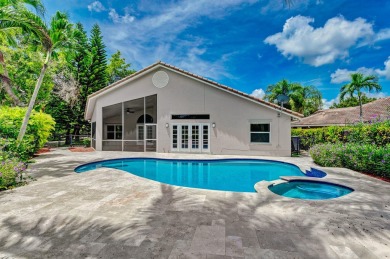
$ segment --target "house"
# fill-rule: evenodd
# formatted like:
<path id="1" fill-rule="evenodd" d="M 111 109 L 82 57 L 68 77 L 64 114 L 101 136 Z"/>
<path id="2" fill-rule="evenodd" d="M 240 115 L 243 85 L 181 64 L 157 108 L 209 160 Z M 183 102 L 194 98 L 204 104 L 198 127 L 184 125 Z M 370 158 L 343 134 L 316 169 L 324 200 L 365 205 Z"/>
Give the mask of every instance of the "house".
<path id="1" fill-rule="evenodd" d="M 181 152 L 219 154 L 289 156 L 291 152 L 291 120 L 303 117 L 303 115 L 251 96 L 236 90 L 162 62 L 157 62 L 90 95 L 87 100 L 85 119 L 91 121 L 92 137 L 92 146 L 99 151 L 134 151 L 143 152 L 147 151 L 164 153 Z"/>
<path id="2" fill-rule="evenodd" d="M 292 125 L 293 128 L 310 128 L 330 126 L 342 126 L 354 124 L 360 122 L 360 105 L 355 107 L 339 108 L 323 110 L 318 111 L 313 114 L 298 121 L 293 122 Z M 369 122 L 378 120 L 389 119 L 390 117 L 390 97 L 385 98 L 381 98 L 369 103 L 362 105 L 363 115 L 363 122 Z"/>

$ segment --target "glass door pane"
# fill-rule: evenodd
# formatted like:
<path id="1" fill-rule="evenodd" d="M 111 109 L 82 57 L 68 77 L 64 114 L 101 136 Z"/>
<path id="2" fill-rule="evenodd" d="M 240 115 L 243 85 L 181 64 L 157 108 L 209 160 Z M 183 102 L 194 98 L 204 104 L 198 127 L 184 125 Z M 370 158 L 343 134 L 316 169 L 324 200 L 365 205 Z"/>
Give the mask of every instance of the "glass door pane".
<path id="1" fill-rule="evenodd" d="M 204 124 L 203 126 L 202 124 L 202 151 L 207 152 L 209 151 L 209 126 L 208 124 Z"/>
<path id="2" fill-rule="evenodd" d="M 200 125 L 198 124 L 196 124 L 191 126 L 191 149 L 194 151 L 199 151 L 200 149 L 200 142 L 199 144 L 200 136 L 199 131 Z"/>
<path id="3" fill-rule="evenodd" d="M 189 148 L 189 125 L 181 125 L 181 142 L 180 149 L 183 150 L 188 150 Z"/>
<path id="4" fill-rule="evenodd" d="M 178 138 L 179 134 L 178 132 L 179 128 L 178 130 L 178 125 L 173 125 L 172 128 L 172 149 L 178 149 L 178 142 L 179 144 Z"/>

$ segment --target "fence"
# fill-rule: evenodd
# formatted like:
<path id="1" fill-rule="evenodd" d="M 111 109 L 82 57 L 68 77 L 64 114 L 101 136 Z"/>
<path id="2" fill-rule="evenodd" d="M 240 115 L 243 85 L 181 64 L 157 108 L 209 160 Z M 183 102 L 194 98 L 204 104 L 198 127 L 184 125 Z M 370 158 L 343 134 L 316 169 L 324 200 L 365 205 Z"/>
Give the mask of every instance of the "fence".
<path id="1" fill-rule="evenodd" d="M 69 135 L 54 135 L 51 140 L 46 143 L 46 146 L 51 147 L 55 147 L 68 146 L 72 147 L 77 146 L 81 146 L 90 147 L 91 145 L 91 140 L 90 135 L 85 135 L 87 134 L 81 135 L 75 135 L 71 134 Z"/>

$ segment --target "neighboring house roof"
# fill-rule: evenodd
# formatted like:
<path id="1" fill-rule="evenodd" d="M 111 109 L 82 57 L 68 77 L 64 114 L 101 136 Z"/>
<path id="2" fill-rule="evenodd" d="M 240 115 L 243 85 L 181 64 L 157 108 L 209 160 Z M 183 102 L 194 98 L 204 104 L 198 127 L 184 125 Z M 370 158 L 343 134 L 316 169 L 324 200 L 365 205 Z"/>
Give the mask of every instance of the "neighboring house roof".
<path id="1" fill-rule="evenodd" d="M 341 125 L 352 124 L 360 122 L 360 105 L 355 107 L 341 108 L 322 110 L 318 111 L 315 113 L 298 121 L 292 123 L 292 127 L 318 127 L 336 125 Z M 374 121 L 378 119 L 390 119 L 390 97 L 382 98 L 366 104 L 362 105 L 363 113 L 363 122 Z"/>
<path id="2" fill-rule="evenodd" d="M 294 118 L 298 119 L 303 117 L 303 115 L 285 108 L 281 108 L 279 105 L 265 101 L 237 90 L 197 75 L 176 67 L 160 61 L 159 61 L 143 69 L 108 86 L 88 96 L 86 108 L 85 113 L 85 119 L 87 120 L 91 119 L 94 105 L 98 97 L 108 93 L 112 90 L 116 89 L 133 80 L 143 75 L 153 69 L 160 67 L 162 67 L 188 77 L 202 82 L 230 93 L 241 97 L 247 100 L 253 101 L 261 105 L 272 109 L 277 110 Z"/>

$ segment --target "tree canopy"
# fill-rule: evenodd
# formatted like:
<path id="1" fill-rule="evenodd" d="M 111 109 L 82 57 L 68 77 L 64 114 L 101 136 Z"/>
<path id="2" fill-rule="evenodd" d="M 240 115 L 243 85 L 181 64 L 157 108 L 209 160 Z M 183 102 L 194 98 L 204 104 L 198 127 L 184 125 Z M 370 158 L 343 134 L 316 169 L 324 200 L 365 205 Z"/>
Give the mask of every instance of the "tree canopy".
<path id="1" fill-rule="evenodd" d="M 322 96 L 320 91 L 316 87 L 312 86 L 303 86 L 298 83 L 292 83 L 287 80 L 283 79 L 275 84 L 269 85 L 266 91 L 265 99 L 271 102 L 277 102 L 277 98 L 281 95 L 285 95 L 289 97 L 288 103 L 282 105 L 283 106 L 294 111 L 301 113 L 307 116 L 322 108 Z"/>
<path id="2" fill-rule="evenodd" d="M 345 98 L 337 103 L 331 104 L 333 105 L 329 107 L 330 109 L 337 108 L 342 108 L 359 106 L 359 101 L 357 97 L 347 97 L 349 98 Z M 364 93 L 361 97 L 362 104 L 365 104 L 376 100 L 378 99 L 374 98 L 367 97 Z"/>

